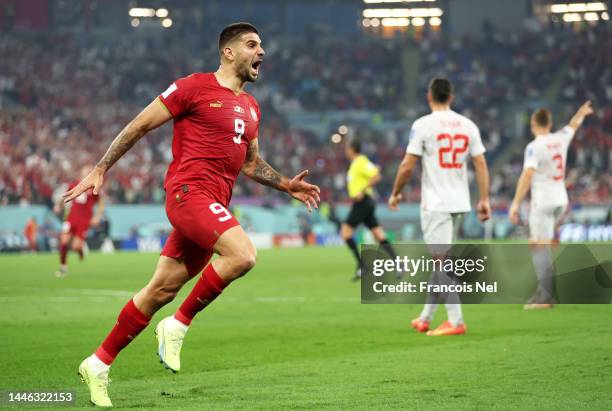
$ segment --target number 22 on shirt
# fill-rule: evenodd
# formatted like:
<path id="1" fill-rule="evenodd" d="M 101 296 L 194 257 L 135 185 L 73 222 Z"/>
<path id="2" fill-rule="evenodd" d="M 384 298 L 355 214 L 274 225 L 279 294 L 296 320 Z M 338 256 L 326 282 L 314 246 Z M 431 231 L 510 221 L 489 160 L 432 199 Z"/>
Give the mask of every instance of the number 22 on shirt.
<path id="1" fill-rule="evenodd" d="M 444 133 L 437 136 L 436 140 L 440 143 L 438 150 L 438 154 L 439 166 L 444 169 L 457 169 L 462 167 L 462 163 L 458 161 L 458 156 L 467 151 L 469 142 L 469 137 L 465 135 L 459 134 L 452 135 Z"/>

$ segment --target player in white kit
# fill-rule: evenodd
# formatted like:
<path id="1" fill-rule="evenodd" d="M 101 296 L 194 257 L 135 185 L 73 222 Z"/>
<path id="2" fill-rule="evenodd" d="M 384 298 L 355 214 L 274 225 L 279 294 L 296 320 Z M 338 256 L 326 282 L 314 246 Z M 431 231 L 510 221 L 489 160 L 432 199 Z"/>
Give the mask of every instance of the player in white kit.
<path id="1" fill-rule="evenodd" d="M 553 303 L 554 283 L 554 271 L 550 246 L 554 237 L 556 225 L 568 205 L 568 198 L 564 180 L 568 147 L 574 135 L 586 116 L 594 113 L 589 100 L 583 104 L 565 127 L 552 134 L 552 116 L 548 109 L 540 109 L 531 116 L 531 130 L 535 139 L 526 146 L 523 171 L 518 181 L 515 195 L 509 211 L 510 221 L 516 225 L 519 221 L 519 206 L 527 193 L 531 188 L 531 201 L 529 217 L 529 240 L 531 247 L 533 263 L 538 277 L 538 289 L 524 309 L 551 308 Z"/>
<path id="2" fill-rule="evenodd" d="M 478 217 L 482 221 L 487 220 L 490 216 L 488 171 L 479 129 L 470 119 L 451 110 L 450 106 L 453 100 L 453 89 L 449 80 L 442 78 L 435 78 L 430 83 L 427 97 L 432 113 L 416 120 L 411 129 L 409 142 L 404 159 L 399 167 L 388 205 L 393 210 L 397 210 L 403 188 L 410 178 L 413 168 L 420 157 L 422 162 L 421 203 L 421 226 L 425 242 L 429 245 L 451 245 L 460 225 L 462 215 L 471 210 L 471 205 L 468 178 L 467 161 L 471 158 L 475 171 L 480 197 L 477 206 Z M 412 327 L 431 336 L 453 335 L 464 334 L 466 330 L 458 297 L 453 295 L 454 302 L 447 298 L 446 305 L 448 320 L 434 330 L 428 331 L 434 314 L 443 297 L 439 295 L 428 295 L 427 302 L 420 316 L 412 321 Z"/>

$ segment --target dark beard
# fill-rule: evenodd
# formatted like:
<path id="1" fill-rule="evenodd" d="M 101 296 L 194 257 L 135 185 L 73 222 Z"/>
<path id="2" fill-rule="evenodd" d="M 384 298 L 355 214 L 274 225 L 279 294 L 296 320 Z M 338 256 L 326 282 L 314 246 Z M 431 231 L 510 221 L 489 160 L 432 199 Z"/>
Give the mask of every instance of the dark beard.
<path id="1" fill-rule="evenodd" d="M 240 73 L 239 74 L 240 79 L 244 82 L 256 82 L 257 79 L 251 76 L 250 70 L 251 66 L 249 65 Z"/>

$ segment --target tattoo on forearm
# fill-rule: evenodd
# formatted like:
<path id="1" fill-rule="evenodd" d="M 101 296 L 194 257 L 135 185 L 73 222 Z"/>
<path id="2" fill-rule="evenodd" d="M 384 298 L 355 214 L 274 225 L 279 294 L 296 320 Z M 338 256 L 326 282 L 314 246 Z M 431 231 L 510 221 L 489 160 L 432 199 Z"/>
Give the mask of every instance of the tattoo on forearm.
<path id="1" fill-rule="evenodd" d="M 282 175 L 279 173 L 265 161 L 259 157 L 258 145 L 257 140 L 253 140 L 250 144 L 247 153 L 245 166 L 243 170 L 245 174 L 259 183 L 277 189 L 281 189 Z"/>
<path id="2" fill-rule="evenodd" d="M 280 184 L 282 180 L 282 176 L 267 163 L 267 162 L 260 158 L 259 157 L 256 161 L 255 167 L 251 176 L 254 179 L 260 183 L 274 188 L 280 188 Z"/>
<path id="3" fill-rule="evenodd" d="M 98 163 L 97 166 L 107 170 L 133 146 L 143 135 L 143 134 L 133 129 L 128 125 L 121 131 L 113 141 L 103 157 Z"/>

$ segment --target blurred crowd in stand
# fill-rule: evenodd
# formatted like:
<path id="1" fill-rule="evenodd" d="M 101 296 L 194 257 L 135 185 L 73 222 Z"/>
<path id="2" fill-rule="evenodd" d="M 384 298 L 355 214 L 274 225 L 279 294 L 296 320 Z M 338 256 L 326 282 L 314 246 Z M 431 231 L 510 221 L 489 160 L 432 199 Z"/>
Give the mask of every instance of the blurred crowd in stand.
<path id="1" fill-rule="evenodd" d="M 417 42 L 394 39 L 309 37 L 290 40 L 277 36 L 264 44 L 267 49 L 262 79 L 249 89 L 262 105 L 260 145 L 264 158 L 287 175 L 308 167 L 311 181 L 322 186 L 325 201 L 344 201 L 345 172 L 348 165 L 342 145 L 329 142 L 333 129 L 320 133 L 292 126 L 289 117 L 298 113 L 371 112 L 372 124 L 347 122 L 348 136 L 364 140 L 364 152 L 382 167 L 383 181 L 377 188 L 383 198 L 389 194 L 397 164 L 403 156 L 411 121 L 428 112 L 424 96 L 429 79 L 436 75 L 449 76 L 456 86 L 456 109 L 472 118 L 481 130 L 492 169 L 492 193 L 495 204 L 502 207 L 509 201 L 522 166 L 522 150 L 530 138 L 527 114 L 543 101 L 551 101 L 556 127 L 565 124 L 583 100 L 592 99 L 597 111 L 578 134 L 570 150 L 568 173 L 571 200 L 585 204 L 610 202 L 612 142 L 612 29 L 602 25 L 582 32 L 543 30 L 503 34 L 490 29 L 482 39 L 450 38 L 440 33 L 429 33 Z M 72 34 L 44 33 L 40 34 L 8 33 L 0 36 L 0 204 L 45 204 L 51 206 L 82 165 L 94 164 L 124 125 L 174 80 L 195 71 L 213 71 L 217 68 L 218 52 L 215 44 L 183 48 L 171 38 L 152 40 L 127 36 L 106 43 Z M 171 125 L 166 125 L 144 138 L 113 167 L 103 189 L 111 203 L 163 203 L 163 177 L 171 156 Z M 411 86 L 405 79 L 406 69 L 401 50 L 406 47 L 416 48 L 419 58 L 416 82 L 417 101 L 409 106 L 405 100 Z M 240 177 L 233 197 L 268 194 L 270 190 Z M 399 125 L 383 128 L 371 126 L 380 121 L 379 114 Z M 407 199 L 419 200 L 418 186 L 414 178 Z"/>

